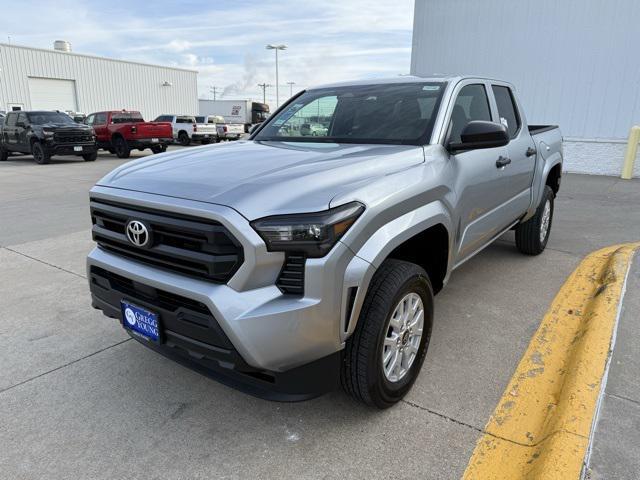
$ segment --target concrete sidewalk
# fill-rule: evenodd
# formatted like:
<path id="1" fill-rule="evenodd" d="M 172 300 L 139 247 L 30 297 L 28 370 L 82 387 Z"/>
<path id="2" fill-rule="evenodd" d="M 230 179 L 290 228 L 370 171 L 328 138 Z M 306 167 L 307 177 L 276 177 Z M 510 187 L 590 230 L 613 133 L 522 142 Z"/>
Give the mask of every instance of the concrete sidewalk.
<path id="1" fill-rule="evenodd" d="M 592 440 L 592 451 L 588 465 L 586 478 L 590 480 L 637 480 L 640 476 L 640 349 L 637 342 L 640 334 L 640 251 L 637 251 L 627 279 L 626 292 L 623 300 L 614 349 L 609 369 L 608 378 Z"/>

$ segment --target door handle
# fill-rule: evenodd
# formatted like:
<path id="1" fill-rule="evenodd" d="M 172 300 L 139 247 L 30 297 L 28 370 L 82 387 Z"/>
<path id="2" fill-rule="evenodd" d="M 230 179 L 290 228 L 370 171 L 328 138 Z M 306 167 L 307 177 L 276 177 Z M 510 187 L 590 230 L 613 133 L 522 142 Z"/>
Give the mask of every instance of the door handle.
<path id="1" fill-rule="evenodd" d="M 499 168 L 503 168 L 507 165 L 511 163 L 511 159 L 506 157 L 500 156 L 496 162 L 496 167 Z"/>
<path id="2" fill-rule="evenodd" d="M 529 147 L 528 147 L 526 151 L 526 156 L 529 157 L 536 155 L 537 152 L 535 148 Z"/>

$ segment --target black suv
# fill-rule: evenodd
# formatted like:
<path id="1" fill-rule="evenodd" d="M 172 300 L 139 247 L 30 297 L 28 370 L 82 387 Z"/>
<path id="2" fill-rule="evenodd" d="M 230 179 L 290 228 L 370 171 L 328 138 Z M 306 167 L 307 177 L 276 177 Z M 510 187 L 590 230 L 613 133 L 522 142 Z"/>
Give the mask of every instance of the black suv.
<path id="1" fill-rule="evenodd" d="M 97 157 L 95 134 L 91 127 L 77 123 L 65 113 L 54 111 L 17 111 L 7 113 L 0 135 L 0 160 L 6 160 L 10 152 L 16 152 L 33 155 L 35 161 L 40 164 L 47 164 L 53 155 L 71 155 L 82 156 L 85 161 L 94 161 Z"/>

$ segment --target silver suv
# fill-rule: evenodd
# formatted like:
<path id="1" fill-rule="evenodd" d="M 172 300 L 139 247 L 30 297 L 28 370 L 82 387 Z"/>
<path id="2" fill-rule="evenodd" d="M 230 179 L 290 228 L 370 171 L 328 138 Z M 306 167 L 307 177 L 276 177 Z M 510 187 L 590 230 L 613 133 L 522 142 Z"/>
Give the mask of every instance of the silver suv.
<path id="1" fill-rule="evenodd" d="M 517 248 L 525 254 L 540 254 L 548 241 L 561 172 L 561 136 L 557 126 L 528 126 L 512 86 L 502 81 L 467 77 L 433 78 L 405 77 L 322 86 L 299 93 L 252 133 L 249 140 L 163 154 L 130 162 L 107 175 L 91 190 L 92 233 L 97 245 L 87 259 L 93 306 L 118 319 L 133 338 L 163 354 L 253 394 L 272 399 L 301 401 L 341 385 L 349 394 L 370 405 L 385 408 L 402 399 L 417 378 L 428 347 L 434 317 L 433 296 L 444 287 L 452 271 L 510 228 L 515 230 Z M 308 124 L 327 125 L 315 135 L 302 135 L 301 126 Z"/>

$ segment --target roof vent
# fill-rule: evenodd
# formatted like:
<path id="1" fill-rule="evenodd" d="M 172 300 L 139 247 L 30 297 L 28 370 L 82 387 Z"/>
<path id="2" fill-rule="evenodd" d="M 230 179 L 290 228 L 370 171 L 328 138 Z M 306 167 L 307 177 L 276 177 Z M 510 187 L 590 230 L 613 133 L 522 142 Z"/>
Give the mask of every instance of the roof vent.
<path id="1" fill-rule="evenodd" d="M 70 42 L 63 40 L 56 40 L 54 43 L 54 48 L 56 51 L 67 52 L 71 52 L 72 50 Z"/>

